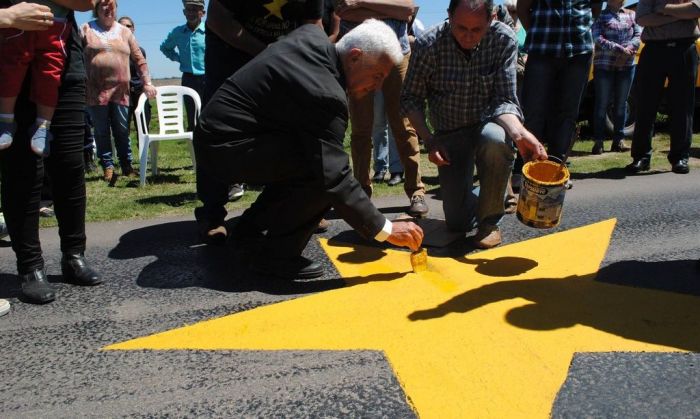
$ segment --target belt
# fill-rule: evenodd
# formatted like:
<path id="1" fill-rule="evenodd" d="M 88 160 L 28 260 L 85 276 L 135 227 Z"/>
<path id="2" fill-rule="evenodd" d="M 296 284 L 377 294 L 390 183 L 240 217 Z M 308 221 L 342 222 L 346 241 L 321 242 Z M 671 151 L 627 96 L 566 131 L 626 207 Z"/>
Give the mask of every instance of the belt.
<path id="1" fill-rule="evenodd" d="M 689 45 L 695 43 L 696 38 L 678 38 L 680 39 L 660 40 L 653 40 L 645 41 L 645 45 L 651 45 L 667 47 L 672 47 Z"/>

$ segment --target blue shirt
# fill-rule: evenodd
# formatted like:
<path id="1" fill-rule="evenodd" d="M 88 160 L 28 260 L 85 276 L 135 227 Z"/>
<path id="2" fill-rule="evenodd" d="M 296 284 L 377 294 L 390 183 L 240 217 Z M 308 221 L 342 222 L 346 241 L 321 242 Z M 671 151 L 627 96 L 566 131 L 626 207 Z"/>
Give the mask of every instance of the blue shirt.
<path id="1" fill-rule="evenodd" d="M 160 46 L 161 52 L 168 58 L 173 61 L 180 63 L 180 71 L 197 75 L 205 75 L 205 63 L 204 59 L 205 53 L 205 25 L 203 20 L 198 27 L 193 31 L 185 24 L 174 28 Z"/>

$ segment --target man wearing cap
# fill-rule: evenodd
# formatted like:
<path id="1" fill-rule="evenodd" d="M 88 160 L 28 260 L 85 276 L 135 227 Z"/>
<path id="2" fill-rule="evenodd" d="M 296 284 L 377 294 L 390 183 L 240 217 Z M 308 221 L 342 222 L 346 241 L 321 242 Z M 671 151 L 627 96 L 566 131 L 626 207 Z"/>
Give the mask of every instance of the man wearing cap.
<path id="1" fill-rule="evenodd" d="M 204 104 L 208 101 L 225 81 L 272 43 L 284 37 L 303 24 L 312 23 L 320 26 L 323 13 L 323 0 L 298 0 L 294 1 L 282 0 L 210 0 L 206 25 L 206 39 L 205 58 L 207 73 L 205 83 Z M 216 244 L 224 243 L 227 236 L 224 220 L 227 214 L 225 205 L 230 197 L 240 197 L 244 191 L 235 184 L 230 194 L 230 185 L 217 178 L 210 177 L 199 163 L 197 165 L 197 195 L 204 205 L 195 210 L 201 237 L 205 242 Z M 195 145 L 199 140 L 195 132 Z"/>
<path id="2" fill-rule="evenodd" d="M 205 28 L 202 20 L 205 14 L 204 7 L 204 0 L 183 0 L 183 12 L 187 21 L 185 25 L 178 26 L 171 31 L 160 46 L 161 52 L 169 59 L 179 63 L 182 74 L 181 85 L 194 89 L 199 94 L 200 98 L 204 96 L 205 78 Z M 188 130 L 194 130 L 194 102 L 186 96 L 185 104 L 187 111 Z"/>

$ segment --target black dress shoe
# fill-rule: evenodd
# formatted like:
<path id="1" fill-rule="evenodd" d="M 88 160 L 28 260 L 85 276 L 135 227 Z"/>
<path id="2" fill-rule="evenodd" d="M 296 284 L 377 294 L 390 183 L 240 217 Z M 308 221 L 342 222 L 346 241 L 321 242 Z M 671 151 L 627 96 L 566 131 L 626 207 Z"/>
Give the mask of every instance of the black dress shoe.
<path id="1" fill-rule="evenodd" d="M 23 296 L 29 303 L 38 304 L 43 304 L 55 300 L 55 289 L 49 282 L 43 269 L 39 270 L 35 270 L 29 273 L 19 275 L 22 282 L 21 287 Z"/>
<path id="2" fill-rule="evenodd" d="M 401 173 L 392 173 L 390 178 L 387 182 L 388 186 L 395 186 L 403 182 L 403 174 Z"/>
<path id="3" fill-rule="evenodd" d="M 688 159 L 681 159 L 672 165 L 672 170 L 674 173 L 681 174 L 685 174 L 689 173 Z"/>
<path id="4" fill-rule="evenodd" d="M 625 152 L 630 150 L 630 147 L 626 145 L 624 140 L 620 140 L 618 141 L 614 141 L 612 142 L 610 151 L 613 152 Z"/>
<path id="5" fill-rule="evenodd" d="M 599 155 L 603 153 L 604 147 L 603 142 L 601 141 L 596 141 L 592 149 L 591 154 L 595 155 Z"/>
<path id="6" fill-rule="evenodd" d="M 254 259 L 251 265 L 251 269 L 259 273 L 266 275 L 270 275 L 285 279 L 311 279 L 321 277 L 324 272 L 320 263 L 301 256 L 290 258 L 264 258 L 260 257 Z"/>
<path id="7" fill-rule="evenodd" d="M 630 173 L 637 173 L 642 171 L 646 171 L 650 170 L 650 160 L 647 158 L 643 158 L 639 159 L 636 159 L 631 163 L 625 167 L 625 170 Z"/>
<path id="8" fill-rule="evenodd" d="M 88 286 L 97 285 L 103 282 L 103 280 L 99 274 L 93 269 L 89 265 L 83 255 L 79 254 L 64 254 L 61 260 L 61 268 L 64 279 L 71 283 Z"/>

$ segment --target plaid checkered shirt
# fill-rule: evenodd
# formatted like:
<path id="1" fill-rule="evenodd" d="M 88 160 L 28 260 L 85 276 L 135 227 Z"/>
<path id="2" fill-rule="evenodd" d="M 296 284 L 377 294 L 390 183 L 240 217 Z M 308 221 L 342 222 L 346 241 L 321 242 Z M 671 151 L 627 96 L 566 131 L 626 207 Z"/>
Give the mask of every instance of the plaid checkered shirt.
<path id="1" fill-rule="evenodd" d="M 579 54 L 593 53 L 593 39 L 591 31 L 592 21 L 591 4 L 600 2 L 588 0 L 535 0 L 531 12 L 531 26 L 527 33 L 525 48 L 527 53 L 569 58 Z"/>
<path id="2" fill-rule="evenodd" d="M 494 21 L 477 47 L 471 51 L 465 51 L 461 49 L 451 33 L 449 22 L 431 28 L 416 41 L 402 89 L 401 98 L 401 109 L 405 115 L 414 111 L 424 111 L 427 99 L 430 121 L 434 129 L 439 132 L 451 131 L 489 121 L 500 115 L 510 113 L 522 118 L 516 92 L 516 83 L 517 39 L 511 28 L 500 22 Z"/>
<path id="3" fill-rule="evenodd" d="M 636 52 L 640 45 L 641 28 L 635 22 L 635 12 L 628 10 L 620 9 L 616 13 L 606 8 L 594 23 L 592 27 L 592 31 L 596 44 L 595 44 L 594 67 L 605 70 L 609 70 L 633 67 L 635 56 L 626 54 L 623 48 L 630 48 Z"/>

